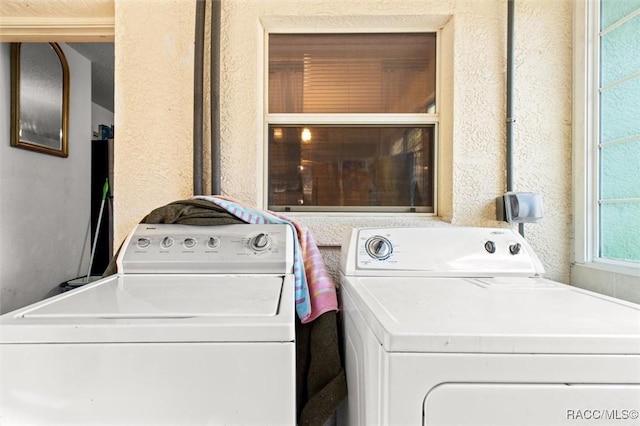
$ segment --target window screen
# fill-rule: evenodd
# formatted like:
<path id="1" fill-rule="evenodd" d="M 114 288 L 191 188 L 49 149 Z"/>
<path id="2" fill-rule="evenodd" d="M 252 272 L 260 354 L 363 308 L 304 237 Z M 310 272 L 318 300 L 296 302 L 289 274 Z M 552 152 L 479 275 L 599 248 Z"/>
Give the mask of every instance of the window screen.
<path id="1" fill-rule="evenodd" d="M 371 210 L 372 205 L 379 207 L 378 211 L 398 210 L 417 211 L 433 205 L 433 149 L 434 127 L 387 127 L 271 126 L 269 132 L 269 156 L 271 164 L 269 174 L 271 207 L 287 210 L 318 210 L 312 207 L 331 207 L 335 210 L 349 211 L 358 210 Z"/>
<path id="2" fill-rule="evenodd" d="M 272 34 L 269 38 L 268 97 L 268 206 L 273 211 L 371 211 L 434 212 L 434 163 L 438 122 L 436 103 L 436 35 L 432 33 L 406 34 Z"/>

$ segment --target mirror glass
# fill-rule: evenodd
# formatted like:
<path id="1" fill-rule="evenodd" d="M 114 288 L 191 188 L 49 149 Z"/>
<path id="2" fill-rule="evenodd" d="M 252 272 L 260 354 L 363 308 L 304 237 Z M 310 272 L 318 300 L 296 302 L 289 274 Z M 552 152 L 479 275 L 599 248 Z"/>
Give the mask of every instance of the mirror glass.
<path id="1" fill-rule="evenodd" d="M 60 47 L 54 43 L 14 43 L 12 47 L 12 87 L 13 109 L 12 146 L 64 157 L 68 156 L 67 137 L 69 74 L 68 65 Z"/>

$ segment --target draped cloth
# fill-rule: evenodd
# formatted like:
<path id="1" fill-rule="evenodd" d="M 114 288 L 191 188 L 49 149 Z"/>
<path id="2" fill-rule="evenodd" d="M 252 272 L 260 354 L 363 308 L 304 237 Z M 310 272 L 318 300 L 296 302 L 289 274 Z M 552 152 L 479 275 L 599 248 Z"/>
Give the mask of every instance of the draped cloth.
<path id="1" fill-rule="evenodd" d="M 285 224 L 291 226 L 297 238 L 294 242 L 294 257 L 295 295 L 296 311 L 302 323 L 311 322 L 324 313 L 330 311 L 334 311 L 338 309 L 337 297 L 335 284 L 326 270 L 322 256 L 309 229 L 299 222 L 280 214 L 270 211 L 254 209 L 227 198 L 216 196 L 197 196 L 193 199 L 210 201 L 244 222 L 252 224 Z"/>

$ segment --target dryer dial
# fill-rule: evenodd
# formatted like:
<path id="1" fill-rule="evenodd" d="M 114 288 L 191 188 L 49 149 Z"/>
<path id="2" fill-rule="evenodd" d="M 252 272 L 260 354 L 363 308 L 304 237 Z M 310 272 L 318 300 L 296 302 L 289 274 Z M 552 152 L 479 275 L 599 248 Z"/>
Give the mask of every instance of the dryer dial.
<path id="1" fill-rule="evenodd" d="M 373 258 L 379 260 L 383 260 L 388 258 L 392 254 L 393 250 L 393 246 L 391 242 L 387 239 L 381 236 L 374 236 L 365 241 L 365 247 L 368 254 Z"/>
<path id="2" fill-rule="evenodd" d="M 486 241 L 484 245 L 484 247 L 487 252 L 491 254 L 495 253 L 496 249 L 496 246 L 494 242 L 492 241 Z"/>

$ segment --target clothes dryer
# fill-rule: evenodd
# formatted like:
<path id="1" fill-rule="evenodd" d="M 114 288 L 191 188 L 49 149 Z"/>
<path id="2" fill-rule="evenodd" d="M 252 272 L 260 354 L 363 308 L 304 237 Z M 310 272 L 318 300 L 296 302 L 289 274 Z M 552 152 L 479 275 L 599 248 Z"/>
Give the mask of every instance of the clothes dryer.
<path id="1" fill-rule="evenodd" d="M 398 228 L 354 229 L 343 244 L 341 266 L 345 356 L 348 385 L 348 403 L 340 418 L 342 425 L 448 425 L 463 426 L 640 424 L 640 306 L 545 279 L 542 266 L 529 244 L 518 234 L 509 229 L 451 227 L 447 228 Z"/>
<path id="2" fill-rule="evenodd" d="M 127 238 L 117 259 L 119 273 L 0 317 L 0 425 L 123 425 L 296 424 L 293 246 L 293 233 L 288 225 L 254 225 L 192 226 L 169 224 L 140 224 Z"/>

